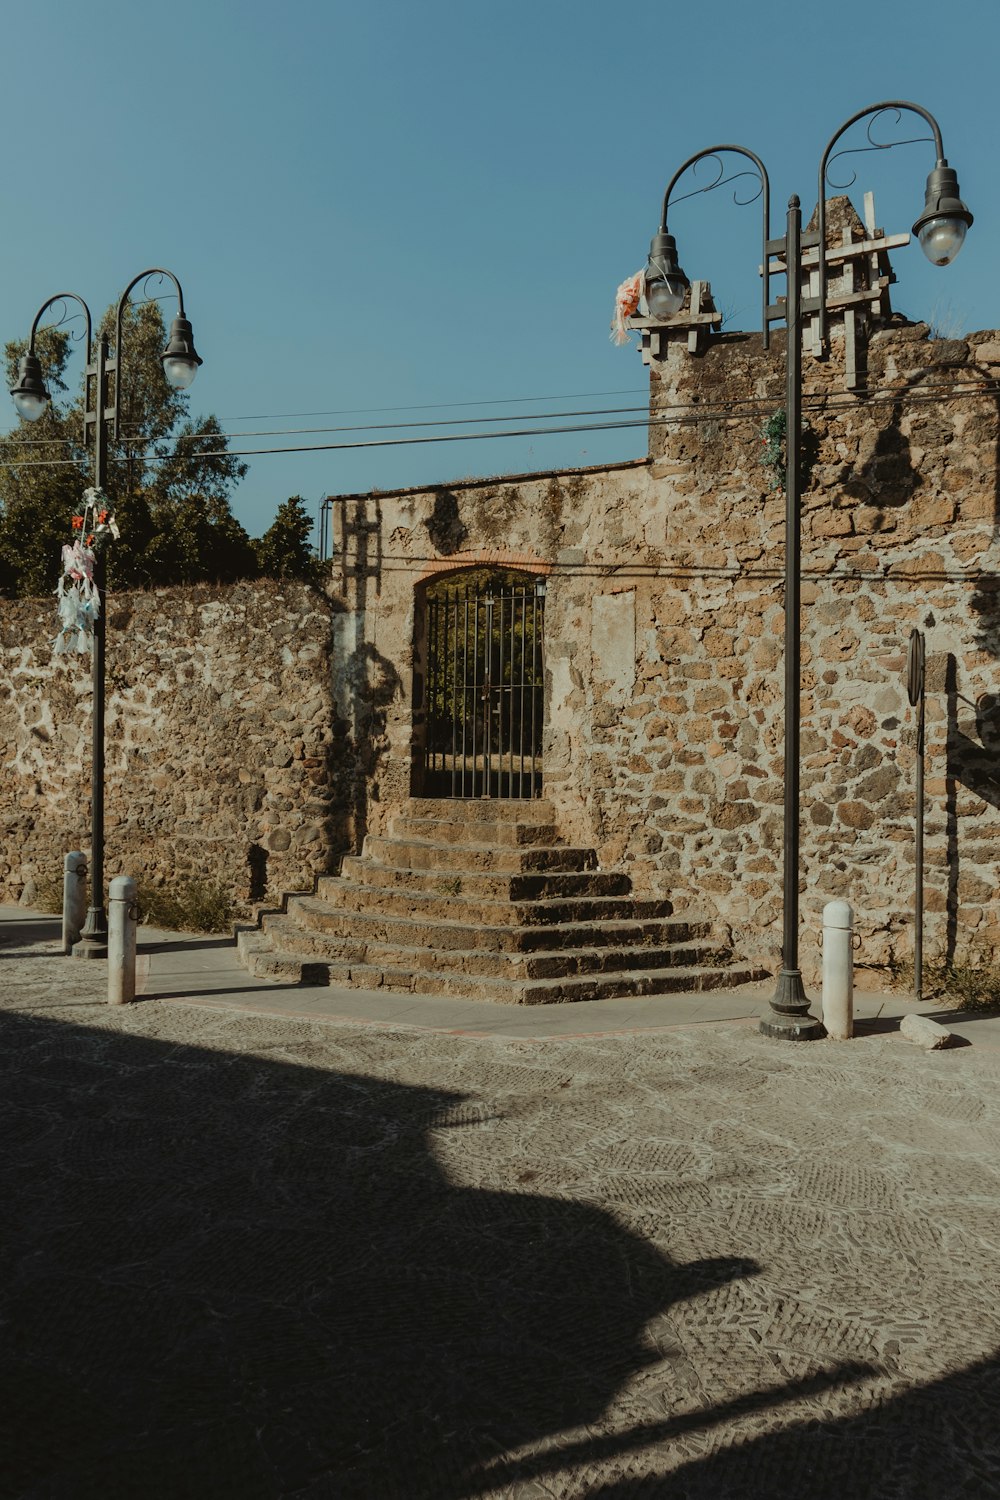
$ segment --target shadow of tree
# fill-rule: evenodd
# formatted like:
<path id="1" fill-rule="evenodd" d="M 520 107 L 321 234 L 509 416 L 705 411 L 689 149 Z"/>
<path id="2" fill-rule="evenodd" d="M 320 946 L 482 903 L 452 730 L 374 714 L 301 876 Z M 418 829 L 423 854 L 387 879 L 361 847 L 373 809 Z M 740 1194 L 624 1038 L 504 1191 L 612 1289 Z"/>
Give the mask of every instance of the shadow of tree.
<path id="1" fill-rule="evenodd" d="M 961 786 L 992 808 L 1000 809 L 1000 693 L 983 693 L 972 703 L 960 692 L 959 662 L 955 653 L 948 653 L 945 663 L 945 700 L 947 713 L 945 819 L 948 854 L 948 881 L 946 901 L 946 962 L 953 962 L 957 951 L 961 847 L 958 793 Z M 979 622 L 973 643 L 974 649 L 1000 659 L 1000 575 L 984 572 L 979 575 L 968 605 Z M 991 863 L 989 849 L 978 850 L 978 864 Z M 989 901 L 992 895 L 983 885 L 982 900 Z"/>
<path id="2" fill-rule="evenodd" d="M 338 707 L 332 725 L 333 737 L 327 753 L 326 781 L 335 788 L 338 815 L 333 855 L 359 852 L 368 827 L 369 788 L 387 747 L 386 727 L 392 702 L 403 690 L 400 670 L 367 639 L 369 595 L 381 592 L 383 560 L 383 528 L 381 500 L 376 492 L 344 506 L 340 513 L 340 534 L 338 545 L 341 603 L 335 613 L 333 666 Z"/>
<path id="3" fill-rule="evenodd" d="M 5 1492 L 27 1497 L 218 1496 L 457 1497 L 470 1492 L 471 1476 L 497 1455 L 598 1418 L 621 1384 L 656 1356 L 641 1344 L 642 1328 L 658 1311 L 757 1269 L 739 1258 L 675 1265 L 597 1208 L 549 1197 L 451 1186 L 426 1140 L 428 1127 L 476 1128 L 477 1111 L 456 1094 L 297 1063 L 286 1047 L 281 1059 L 239 1055 L 9 1015 L 0 1019 L 0 1122 L 8 1148 L 0 1165 L 8 1232 L 2 1254 L 5 1339 L 0 1365 L 0 1411 L 7 1426 Z M 304 1042 L 303 1063 L 326 1047 Z"/>
<path id="4" fill-rule="evenodd" d="M 841 486 L 843 493 L 858 501 L 881 510 L 898 509 L 911 499 L 920 481 L 920 475 L 911 462 L 910 441 L 900 428 L 904 409 L 901 402 L 892 406 L 888 420 L 878 432 L 872 451 L 859 466 L 844 466 L 841 477 Z"/>

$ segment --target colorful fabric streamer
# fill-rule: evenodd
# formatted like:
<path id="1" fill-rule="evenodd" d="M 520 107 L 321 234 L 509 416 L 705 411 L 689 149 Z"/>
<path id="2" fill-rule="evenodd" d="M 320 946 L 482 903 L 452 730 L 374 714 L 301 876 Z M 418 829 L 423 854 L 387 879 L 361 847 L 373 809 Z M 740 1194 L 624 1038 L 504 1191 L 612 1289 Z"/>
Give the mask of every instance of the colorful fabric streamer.
<path id="1" fill-rule="evenodd" d="M 630 332 L 627 326 L 627 319 L 638 312 L 645 290 L 645 270 L 643 269 L 631 276 L 619 286 L 616 293 L 614 314 L 611 324 L 611 338 L 616 345 L 623 345 L 629 342 Z"/>
<path id="2" fill-rule="evenodd" d="M 83 513 L 72 518 L 72 529 L 77 534 L 73 543 L 62 546 L 62 572 L 56 591 L 60 629 L 54 643 L 54 654 L 86 653 L 92 649 L 95 623 L 100 613 L 100 591 L 94 580 L 96 550 L 103 550 L 109 538 L 119 539 L 120 534 L 109 499 L 101 489 L 92 487 L 83 492 Z"/>
<path id="3" fill-rule="evenodd" d="M 63 572 L 56 589 L 60 630 L 54 642 L 54 654 L 86 653 L 92 649 L 94 626 L 100 610 L 99 591 L 93 579 L 95 556 L 92 550 L 78 539 L 70 546 L 65 544 L 62 549 Z"/>

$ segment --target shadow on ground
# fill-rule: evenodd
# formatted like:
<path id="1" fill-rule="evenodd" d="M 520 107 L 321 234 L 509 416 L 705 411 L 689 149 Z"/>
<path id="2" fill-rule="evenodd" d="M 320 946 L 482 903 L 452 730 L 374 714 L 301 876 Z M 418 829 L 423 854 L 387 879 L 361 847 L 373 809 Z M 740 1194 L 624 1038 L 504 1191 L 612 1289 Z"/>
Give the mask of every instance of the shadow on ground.
<path id="1" fill-rule="evenodd" d="M 25 915 L 4 921 L 0 933 L 0 959 L 8 955 L 6 950 L 10 950 L 10 956 L 22 957 L 16 950 L 45 942 L 61 942 L 62 932 L 61 916 L 29 916 Z M 56 956 L 62 956 L 61 947 L 56 952 Z"/>
<path id="2" fill-rule="evenodd" d="M 482 1463 L 541 1437 L 596 1419 L 621 1383 L 653 1357 L 640 1344 L 641 1329 L 654 1313 L 756 1268 L 736 1259 L 675 1266 L 596 1208 L 540 1196 L 452 1188 L 441 1173 L 425 1137 L 432 1123 L 462 1130 L 478 1120 L 456 1095 L 359 1076 L 9 1015 L 0 1019 L 4 1200 L 10 1228 L 3 1257 L 2 1300 L 6 1331 L 0 1381 L 0 1413 L 8 1426 L 5 1494 L 37 1497 L 276 1495 L 450 1497 L 464 1495 Z"/>
<path id="3" fill-rule="evenodd" d="M 33 1017 L 0 1016 L 0 1165 L 7 1230 L 0 1254 L 0 1424 L 5 1462 L 0 1492 L 26 1500 L 86 1500 L 90 1497 L 333 1497 L 342 1500 L 450 1500 L 488 1494 L 670 1500 L 842 1500 L 842 1496 L 912 1500 L 993 1494 L 1000 1364 L 995 1358 L 916 1390 L 884 1389 L 859 1416 L 803 1421 L 802 1402 L 867 1379 L 870 1366 L 836 1363 L 714 1405 L 668 1398 L 664 1420 L 629 1419 L 627 1405 L 605 1426 L 606 1407 L 648 1364 L 664 1362 L 641 1338 L 647 1322 L 682 1299 L 698 1299 L 758 1269 L 751 1260 L 705 1258 L 680 1267 L 598 1208 L 557 1198 L 452 1186 L 435 1161 L 428 1130 L 481 1128 L 483 1104 L 456 1094 L 329 1069 L 339 1050 L 332 1040 L 283 1043 L 279 1057 L 238 1055 Z M 705 1452 L 678 1467 L 673 1443 L 697 1433 Z M 707 1312 L 704 1333 L 725 1359 L 733 1329 L 713 1329 Z"/>

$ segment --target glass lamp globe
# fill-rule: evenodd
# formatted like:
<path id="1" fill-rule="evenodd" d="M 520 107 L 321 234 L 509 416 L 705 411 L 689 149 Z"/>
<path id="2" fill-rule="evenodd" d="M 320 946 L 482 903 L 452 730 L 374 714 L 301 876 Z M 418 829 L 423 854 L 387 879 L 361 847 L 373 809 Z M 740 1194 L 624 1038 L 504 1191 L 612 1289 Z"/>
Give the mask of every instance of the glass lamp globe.
<path id="1" fill-rule="evenodd" d="M 926 221 L 918 231 L 919 242 L 924 253 L 932 264 L 942 266 L 950 264 L 958 254 L 964 242 L 967 230 L 967 223 L 958 217 L 944 216 L 936 216 Z"/>
<path id="2" fill-rule="evenodd" d="M 21 417 L 25 420 L 31 422 L 37 421 L 44 413 L 47 405 L 47 400 L 42 396 L 30 391 L 18 391 L 11 394 L 16 409 Z"/>
<path id="3" fill-rule="evenodd" d="M 645 294 L 650 318 L 665 317 L 673 315 L 680 311 L 683 304 L 686 289 L 684 283 L 676 275 L 647 280 Z"/>
<path id="4" fill-rule="evenodd" d="M 163 359 L 164 375 L 169 385 L 175 389 L 182 390 L 187 389 L 193 383 L 198 370 L 198 364 L 188 357 L 181 355 L 165 355 Z"/>

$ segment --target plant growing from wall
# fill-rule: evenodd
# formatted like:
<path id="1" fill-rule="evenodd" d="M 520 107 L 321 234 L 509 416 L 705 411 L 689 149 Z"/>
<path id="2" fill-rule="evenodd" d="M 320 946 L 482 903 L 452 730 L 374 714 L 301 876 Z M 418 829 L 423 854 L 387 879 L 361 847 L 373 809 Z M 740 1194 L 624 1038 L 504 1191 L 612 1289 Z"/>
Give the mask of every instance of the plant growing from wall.
<path id="1" fill-rule="evenodd" d="M 785 488 L 787 472 L 787 410 L 782 408 L 772 413 L 761 425 L 760 438 L 763 451 L 759 462 L 771 472 L 771 487 L 779 491 Z M 811 472 L 818 450 L 818 440 L 808 423 L 803 420 L 800 447 L 801 462 L 800 477 L 803 488 L 807 486 Z"/>

